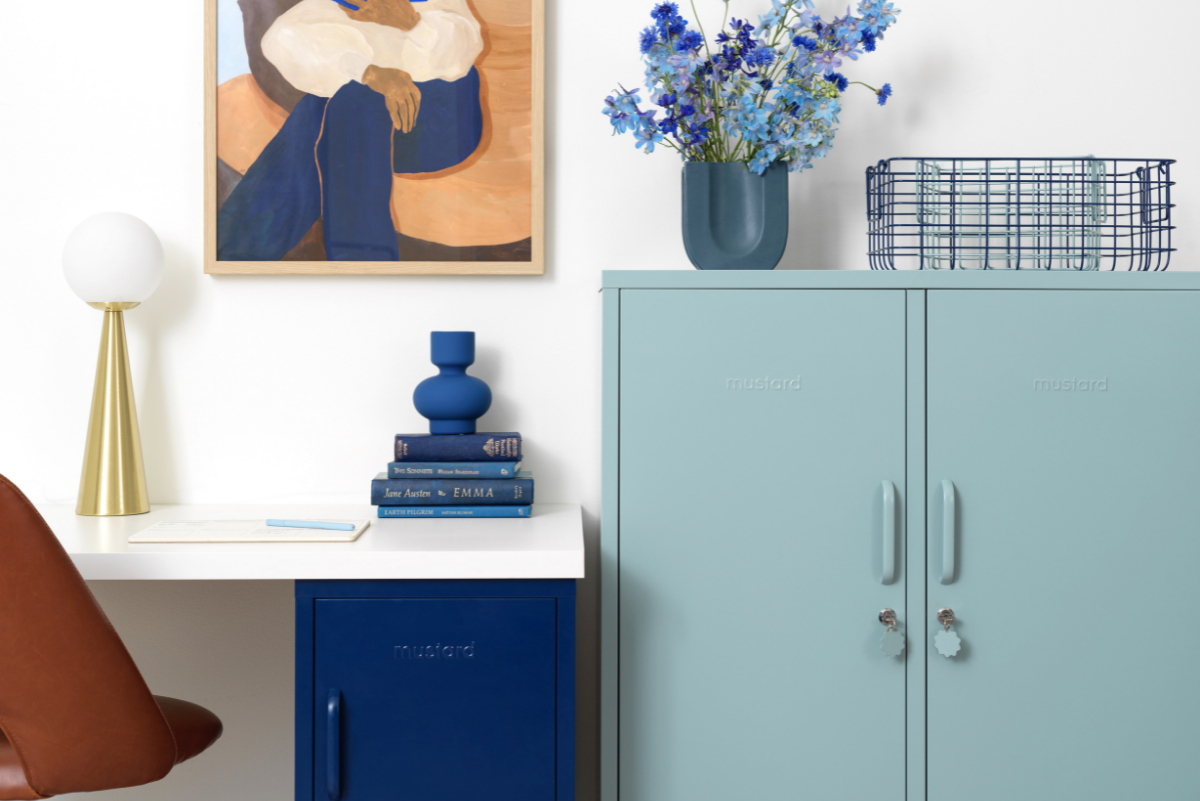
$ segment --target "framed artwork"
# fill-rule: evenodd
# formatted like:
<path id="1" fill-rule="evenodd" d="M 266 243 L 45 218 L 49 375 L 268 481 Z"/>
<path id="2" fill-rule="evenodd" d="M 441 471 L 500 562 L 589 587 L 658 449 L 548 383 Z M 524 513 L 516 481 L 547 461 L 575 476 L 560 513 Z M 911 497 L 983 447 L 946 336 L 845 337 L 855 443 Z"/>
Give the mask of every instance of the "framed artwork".
<path id="1" fill-rule="evenodd" d="M 544 272 L 543 70 L 544 0 L 206 0 L 205 131 L 205 273 L 316 274 L 540 274 Z"/>

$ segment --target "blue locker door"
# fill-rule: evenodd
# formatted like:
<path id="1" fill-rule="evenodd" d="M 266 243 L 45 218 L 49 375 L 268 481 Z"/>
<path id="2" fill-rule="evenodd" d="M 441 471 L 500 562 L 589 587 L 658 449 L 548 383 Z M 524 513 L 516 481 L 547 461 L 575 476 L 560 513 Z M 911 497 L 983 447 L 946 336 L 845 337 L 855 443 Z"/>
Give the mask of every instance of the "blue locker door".
<path id="1" fill-rule="evenodd" d="M 619 801 L 722 801 L 726 799 L 863 799 L 901 801 L 905 792 L 905 661 L 881 653 L 879 611 L 890 606 L 906 627 L 900 520 L 905 481 L 905 293 L 891 290 L 621 290 L 620 306 L 619 560 L 602 568 L 619 570 Z M 893 535 L 886 549 L 896 555 L 894 574 L 883 582 L 884 529 Z M 883 481 L 894 487 L 885 506 Z"/>
<path id="2" fill-rule="evenodd" d="M 937 608 L 952 608 L 963 651 L 951 659 L 930 650 L 928 666 L 928 781 L 930 801 L 1127 801 L 1200 799 L 1196 754 L 1200 747 L 1200 688 L 1195 677 L 1200 661 L 1196 614 L 1200 572 L 1200 515 L 1195 497 L 1200 483 L 1200 293 L 1161 291 L 930 291 L 928 301 L 928 471 L 930 502 L 928 609 L 924 623 L 933 635 Z M 946 549 L 956 557 L 942 584 Z M 953 528 L 942 526 L 954 506 Z"/>
<path id="3" fill-rule="evenodd" d="M 315 799 L 338 797 L 351 801 L 479 801 L 555 801 L 556 605 L 554 599 L 322 599 L 316 601 L 314 784 Z M 340 694 L 340 708 L 330 712 L 330 693 Z"/>

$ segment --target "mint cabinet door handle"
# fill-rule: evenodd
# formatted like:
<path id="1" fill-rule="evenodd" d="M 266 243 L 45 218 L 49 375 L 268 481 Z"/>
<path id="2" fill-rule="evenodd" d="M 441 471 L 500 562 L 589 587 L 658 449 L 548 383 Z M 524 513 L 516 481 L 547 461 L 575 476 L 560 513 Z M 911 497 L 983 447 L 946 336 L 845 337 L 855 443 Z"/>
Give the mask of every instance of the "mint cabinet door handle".
<path id="1" fill-rule="evenodd" d="M 328 798 L 332 801 L 338 801 L 340 797 L 340 712 L 341 694 L 338 689 L 330 689 L 328 697 L 327 712 L 326 774 Z"/>
<path id="2" fill-rule="evenodd" d="M 887 585 L 892 584 L 896 579 L 896 539 L 895 488 L 893 483 L 885 479 L 882 483 L 882 578 L 882 584 Z"/>
<path id="3" fill-rule="evenodd" d="M 957 563 L 956 542 L 956 505 L 954 484 L 948 480 L 941 481 L 943 497 L 942 543 L 942 567 L 940 583 L 944 585 L 951 584 L 955 580 Z"/>

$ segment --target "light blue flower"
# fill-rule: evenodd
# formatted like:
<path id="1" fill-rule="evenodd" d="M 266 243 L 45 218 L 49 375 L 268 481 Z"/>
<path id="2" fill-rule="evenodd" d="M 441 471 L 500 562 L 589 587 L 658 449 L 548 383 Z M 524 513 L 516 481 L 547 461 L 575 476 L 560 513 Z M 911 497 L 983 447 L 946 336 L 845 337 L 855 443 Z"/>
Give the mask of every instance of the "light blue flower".
<path id="1" fill-rule="evenodd" d="M 813 114 L 814 118 L 833 123 L 838 122 L 837 114 L 840 110 L 840 102 L 835 98 L 826 98 L 817 102 L 813 109 Z"/>
<path id="2" fill-rule="evenodd" d="M 756 155 L 747 163 L 747 169 L 757 174 L 762 175 L 774 160 L 766 147 L 760 149 Z"/>
<path id="3" fill-rule="evenodd" d="M 664 137 L 657 129 L 646 126 L 641 126 L 635 133 L 635 137 L 637 141 L 636 147 L 640 149 L 644 146 L 647 153 L 652 153 L 655 148 L 655 144 L 663 141 Z"/>

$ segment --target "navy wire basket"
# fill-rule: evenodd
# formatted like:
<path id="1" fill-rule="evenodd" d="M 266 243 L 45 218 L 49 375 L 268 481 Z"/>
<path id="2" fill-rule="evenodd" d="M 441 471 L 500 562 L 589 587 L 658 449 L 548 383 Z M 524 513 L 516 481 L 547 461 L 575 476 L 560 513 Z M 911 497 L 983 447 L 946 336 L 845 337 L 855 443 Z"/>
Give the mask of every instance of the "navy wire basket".
<path id="1" fill-rule="evenodd" d="M 870 268 L 887 270 L 915 266 L 921 269 L 1166 270 L 1172 249 L 1170 159 L 1102 159 L 1089 156 L 1080 158 L 892 158 L 867 169 L 867 207 Z"/>

